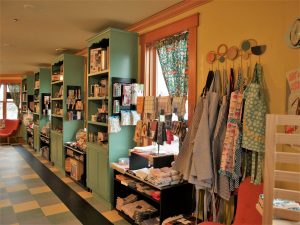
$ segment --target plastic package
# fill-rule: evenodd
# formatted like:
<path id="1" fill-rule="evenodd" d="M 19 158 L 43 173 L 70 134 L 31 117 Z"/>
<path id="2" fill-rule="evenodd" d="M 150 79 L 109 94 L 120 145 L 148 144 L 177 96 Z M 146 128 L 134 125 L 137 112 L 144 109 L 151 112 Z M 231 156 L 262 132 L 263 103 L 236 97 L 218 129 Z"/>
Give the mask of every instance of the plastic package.
<path id="1" fill-rule="evenodd" d="M 136 112 L 138 111 L 132 110 L 131 113 L 131 125 L 136 125 L 139 120 L 141 120 L 141 115 Z"/>
<path id="2" fill-rule="evenodd" d="M 119 118 L 119 116 L 110 116 L 108 120 L 108 133 L 117 133 L 121 131 L 120 123 Z"/>
<path id="3" fill-rule="evenodd" d="M 121 110 L 121 124 L 122 126 L 126 126 L 131 125 L 131 122 L 130 111 L 126 110 Z"/>

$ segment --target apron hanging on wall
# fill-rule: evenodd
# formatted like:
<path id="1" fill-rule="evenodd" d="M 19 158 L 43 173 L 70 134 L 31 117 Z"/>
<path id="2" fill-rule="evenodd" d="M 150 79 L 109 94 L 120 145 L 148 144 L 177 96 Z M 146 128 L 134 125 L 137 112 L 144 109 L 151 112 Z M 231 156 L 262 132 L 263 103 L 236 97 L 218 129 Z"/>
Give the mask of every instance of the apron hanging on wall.
<path id="1" fill-rule="evenodd" d="M 256 64 L 255 67 L 252 80 L 246 89 L 244 94 L 245 102 L 244 112 L 243 127 L 243 132 L 242 147 L 252 151 L 252 160 L 251 181 L 256 184 L 260 184 L 261 183 L 263 155 L 265 147 L 265 121 L 267 110 L 267 106 L 264 92 L 263 81 L 263 72 L 261 64 Z"/>

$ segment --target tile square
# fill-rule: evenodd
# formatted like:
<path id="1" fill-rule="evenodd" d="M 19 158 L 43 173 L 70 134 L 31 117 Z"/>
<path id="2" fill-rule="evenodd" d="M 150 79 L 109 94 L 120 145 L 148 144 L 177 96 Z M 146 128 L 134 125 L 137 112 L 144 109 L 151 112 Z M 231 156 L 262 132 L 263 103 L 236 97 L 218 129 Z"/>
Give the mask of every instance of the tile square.
<path id="1" fill-rule="evenodd" d="M 48 219 L 51 223 L 52 224 L 63 225 L 61 224 L 68 225 L 77 225 L 81 224 L 77 218 L 70 212 L 62 212 L 64 213 L 54 214 L 56 215 L 51 215 L 47 217 Z"/>
<path id="2" fill-rule="evenodd" d="M 53 192 L 44 192 L 46 193 L 42 193 L 34 195 L 34 198 L 38 203 L 41 207 L 57 204 L 62 202 L 60 200 Z"/>
<path id="3" fill-rule="evenodd" d="M 2 208 L 6 207 L 11 206 L 11 202 L 10 199 L 3 199 L 5 200 L 0 200 L 0 208 Z"/>
<path id="4" fill-rule="evenodd" d="M 33 173 L 34 174 L 23 175 L 20 177 L 24 180 L 33 179 L 39 178 L 39 176 L 37 174 Z"/>
<path id="5" fill-rule="evenodd" d="M 33 201 L 34 199 L 30 192 L 28 191 L 30 190 L 24 190 L 16 192 L 8 193 L 9 198 L 11 201 L 13 205 L 26 202 Z"/>
<path id="6" fill-rule="evenodd" d="M 24 184 L 17 184 L 13 185 L 6 187 L 6 191 L 10 193 L 11 192 L 15 192 L 23 190 L 26 190 L 27 188 L 28 187 Z"/>
<path id="7" fill-rule="evenodd" d="M 13 205 L 14 212 L 17 213 L 23 212 L 38 208 L 40 207 L 36 201 L 28 201 L 30 202 L 26 202 Z"/>
<path id="8" fill-rule="evenodd" d="M 24 182 L 28 188 L 34 188 L 38 187 L 45 186 L 45 183 L 39 178 L 35 178 L 37 179 L 32 179 L 24 180 Z"/>
<path id="9" fill-rule="evenodd" d="M 48 216 L 58 214 L 60 213 L 69 211 L 67 207 L 62 203 L 60 203 L 58 204 L 46 206 L 41 208 L 45 216 Z"/>
<path id="10" fill-rule="evenodd" d="M 105 217 L 111 222 L 116 222 L 123 219 L 118 213 L 116 210 L 110 210 L 112 211 L 101 212 L 101 214 Z"/>
<path id="11" fill-rule="evenodd" d="M 30 193 L 33 195 L 46 192 L 51 192 L 51 189 L 47 186 L 40 186 L 42 187 L 29 188 Z"/>
<path id="12" fill-rule="evenodd" d="M 12 206 L 10 206 L 8 207 L 0 208 L 0 224 L 13 224 L 18 222 L 17 217 L 16 219 L 16 214 L 15 214 L 13 209 Z"/>
<path id="13" fill-rule="evenodd" d="M 23 182 L 23 180 L 18 176 L 16 177 L 14 177 L 6 179 L 2 179 L 3 183 L 7 186 L 15 185 L 18 184 L 22 184 Z"/>
<path id="14" fill-rule="evenodd" d="M 25 212 L 17 213 L 16 216 L 20 224 L 24 225 L 39 224 L 39 225 L 50 224 L 46 217 L 44 215 L 41 209 L 40 208 L 36 208 L 36 209 L 29 210 Z"/>

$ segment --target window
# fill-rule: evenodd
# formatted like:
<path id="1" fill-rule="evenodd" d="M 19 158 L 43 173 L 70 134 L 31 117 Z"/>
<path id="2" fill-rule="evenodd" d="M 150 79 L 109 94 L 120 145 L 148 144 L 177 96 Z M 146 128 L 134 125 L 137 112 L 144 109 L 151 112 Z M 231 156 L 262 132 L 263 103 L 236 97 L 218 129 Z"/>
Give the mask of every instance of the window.
<path id="1" fill-rule="evenodd" d="M 157 51 L 155 47 L 156 42 L 170 36 L 175 35 L 181 32 L 187 31 L 189 33 L 188 40 L 188 94 L 188 108 L 187 113 L 188 121 L 190 122 L 192 117 L 192 113 L 194 109 L 196 102 L 196 66 L 197 58 L 196 60 L 197 38 L 197 29 L 199 21 L 199 14 L 195 14 L 178 21 L 141 35 L 140 37 L 141 51 L 141 74 L 140 81 L 145 84 L 145 95 L 155 95 L 162 90 L 159 89 L 162 88 L 165 90 L 164 85 L 160 82 L 163 78 L 160 74 L 160 64 L 157 55 Z"/>
<path id="2" fill-rule="evenodd" d="M 160 62 L 159 57 L 164 58 L 161 54 L 159 55 L 158 48 L 161 52 L 161 47 L 156 48 L 158 42 L 171 37 L 180 36 L 180 34 L 188 34 L 185 43 L 185 53 L 187 44 L 187 53 L 188 57 L 187 66 L 188 68 L 186 72 L 188 78 L 187 91 L 184 92 L 187 96 L 185 120 L 191 121 L 192 116 L 191 112 L 193 112 L 195 106 L 196 98 L 196 32 L 198 24 L 198 14 L 196 14 L 171 24 L 145 34 L 141 35 L 140 39 L 141 47 L 141 56 L 142 54 L 141 62 L 141 70 L 142 77 L 139 79 L 144 83 L 145 91 L 145 95 L 156 96 L 168 96 L 171 88 L 172 91 L 172 86 L 166 84 L 166 79 L 163 74 Z M 163 150 L 176 153 L 179 148 L 179 138 L 175 135 L 171 145 L 166 144 L 160 147 Z M 172 117 L 172 121 L 176 121 L 178 120 L 177 116 L 173 113 Z M 168 50 L 163 52 L 167 55 Z M 163 64 L 165 72 L 166 65 Z"/>
<path id="3" fill-rule="evenodd" d="M 18 110 L 20 103 L 20 85 L 18 84 L 11 84 L 13 85 L 7 84 L 2 84 L 4 83 L 0 84 L 0 119 L 17 119 L 18 117 Z"/>

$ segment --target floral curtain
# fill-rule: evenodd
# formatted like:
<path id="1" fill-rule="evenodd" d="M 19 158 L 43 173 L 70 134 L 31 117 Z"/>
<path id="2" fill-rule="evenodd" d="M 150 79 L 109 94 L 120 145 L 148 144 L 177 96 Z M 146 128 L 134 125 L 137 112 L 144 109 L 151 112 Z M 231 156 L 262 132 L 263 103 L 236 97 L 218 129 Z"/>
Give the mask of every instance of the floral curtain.
<path id="1" fill-rule="evenodd" d="M 11 97 L 13 100 L 13 101 L 17 107 L 18 109 L 18 114 L 19 116 L 20 100 L 20 85 L 18 84 L 8 84 L 8 89 L 11 95 Z"/>
<path id="2" fill-rule="evenodd" d="M 172 96 L 186 96 L 188 89 L 188 77 L 186 73 L 187 69 L 188 52 L 187 48 L 188 36 L 188 31 L 168 38 L 160 41 L 157 44 L 157 50 L 162 70 L 163 75 L 165 79 L 169 94 Z"/>

